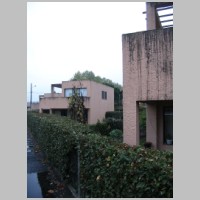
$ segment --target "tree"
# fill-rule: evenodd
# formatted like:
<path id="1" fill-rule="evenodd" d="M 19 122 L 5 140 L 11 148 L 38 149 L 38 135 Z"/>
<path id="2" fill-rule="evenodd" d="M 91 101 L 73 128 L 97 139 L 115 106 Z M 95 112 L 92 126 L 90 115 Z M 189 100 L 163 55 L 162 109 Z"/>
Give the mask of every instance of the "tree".
<path id="1" fill-rule="evenodd" d="M 71 119 L 75 120 L 81 123 L 86 123 L 85 114 L 86 109 L 85 108 L 84 103 L 84 99 L 82 95 L 78 93 L 77 88 L 74 86 L 72 90 L 72 95 L 73 96 L 69 97 L 69 111 Z"/>
<path id="2" fill-rule="evenodd" d="M 78 80 L 95 80 L 95 78 L 96 78 L 94 73 L 91 71 L 87 71 L 86 69 L 86 71 L 82 73 L 79 71 L 78 72 L 74 74 L 74 76 L 71 80 L 77 81 Z"/>

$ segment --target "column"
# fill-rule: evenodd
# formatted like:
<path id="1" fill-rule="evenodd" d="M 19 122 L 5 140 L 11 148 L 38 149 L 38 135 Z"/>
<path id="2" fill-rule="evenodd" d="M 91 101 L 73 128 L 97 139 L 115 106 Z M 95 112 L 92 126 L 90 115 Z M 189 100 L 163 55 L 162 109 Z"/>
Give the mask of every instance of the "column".
<path id="1" fill-rule="evenodd" d="M 147 142 L 151 142 L 153 148 L 157 148 L 157 104 L 155 103 L 147 103 L 147 113 L 146 130 L 146 140 Z"/>

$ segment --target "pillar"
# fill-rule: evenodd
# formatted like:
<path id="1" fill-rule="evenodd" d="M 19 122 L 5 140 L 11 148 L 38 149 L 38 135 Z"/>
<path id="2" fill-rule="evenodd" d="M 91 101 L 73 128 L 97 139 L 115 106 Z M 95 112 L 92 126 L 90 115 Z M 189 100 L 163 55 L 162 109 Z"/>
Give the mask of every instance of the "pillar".
<path id="1" fill-rule="evenodd" d="M 131 146 L 134 146 L 139 145 L 139 110 L 139 102 L 137 102 L 133 100 L 133 103 L 131 107 L 125 106 L 124 107 L 123 127 L 123 142 Z"/>
<path id="2" fill-rule="evenodd" d="M 153 148 L 157 148 L 157 107 L 156 103 L 147 103 L 147 107 L 146 114 L 147 112 L 146 119 L 147 117 L 146 122 L 146 140 L 147 142 L 151 142 Z"/>
<path id="3" fill-rule="evenodd" d="M 151 30 L 156 29 L 156 9 L 153 3 L 149 2 L 147 2 L 146 5 L 146 12 L 147 16 L 146 14 L 147 26 L 147 30 Z"/>

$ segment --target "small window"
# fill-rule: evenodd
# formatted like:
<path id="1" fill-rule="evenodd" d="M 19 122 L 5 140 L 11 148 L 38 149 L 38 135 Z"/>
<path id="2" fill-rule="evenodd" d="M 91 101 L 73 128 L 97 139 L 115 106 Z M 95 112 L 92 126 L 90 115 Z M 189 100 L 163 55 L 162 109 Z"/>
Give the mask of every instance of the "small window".
<path id="1" fill-rule="evenodd" d="M 103 91 L 102 92 L 102 99 L 107 99 L 107 92 Z"/>
<path id="2" fill-rule="evenodd" d="M 165 107 L 164 110 L 164 117 L 163 115 L 164 121 L 164 144 L 171 145 L 173 144 L 173 107 Z"/>
<path id="3" fill-rule="evenodd" d="M 76 88 L 76 90 L 79 96 L 85 96 L 83 97 L 87 96 L 87 88 Z M 71 97 L 73 94 L 73 89 L 71 88 L 67 89 L 65 89 L 65 97 Z"/>
<path id="4" fill-rule="evenodd" d="M 79 96 L 81 96 L 86 97 L 87 95 L 87 88 L 79 88 L 78 91 Z"/>
<path id="5" fill-rule="evenodd" d="M 72 89 L 65 89 L 65 97 L 69 97 L 72 96 Z"/>

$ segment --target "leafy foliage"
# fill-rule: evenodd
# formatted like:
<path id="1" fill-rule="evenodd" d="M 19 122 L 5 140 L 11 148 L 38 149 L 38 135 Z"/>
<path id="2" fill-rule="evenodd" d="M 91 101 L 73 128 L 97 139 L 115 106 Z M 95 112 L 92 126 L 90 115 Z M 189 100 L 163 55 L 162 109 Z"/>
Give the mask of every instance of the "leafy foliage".
<path id="1" fill-rule="evenodd" d="M 106 126 L 110 127 L 110 130 L 118 129 L 122 131 L 123 131 L 123 120 L 121 119 L 108 118 L 103 121 L 108 125 Z"/>
<path id="2" fill-rule="evenodd" d="M 71 78 L 72 81 L 83 80 L 90 80 L 95 81 L 99 83 L 101 83 L 107 85 L 111 87 L 118 88 L 119 90 L 123 88 L 122 87 L 120 84 L 112 82 L 110 79 L 102 78 L 99 76 L 95 76 L 95 74 L 91 71 L 87 71 L 86 69 L 86 71 L 81 73 L 79 70 L 78 72 L 74 74 L 73 78 Z"/>
<path id="3" fill-rule="evenodd" d="M 140 105 L 139 108 L 139 123 L 140 131 L 145 133 L 146 131 L 146 108 L 144 106 Z"/>
<path id="4" fill-rule="evenodd" d="M 108 119 L 104 119 L 102 122 L 98 121 L 95 125 L 90 125 L 91 129 L 94 130 L 94 131 L 99 133 L 104 136 L 109 136 L 109 133 L 113 130 L 118 129 L 122 131 L 123 131 L 123 123 L 122 119 L 106 118 Z"/>
<path id="5" fill-rule="evenodd" d="M 108 125 L 106 122 L 100 122 L 98 119 L 98 122 L 94 125 L 90 125 L 91 129 L 98 133 L 99 133 L 104 136 L 108 136 L 109 132 L 111 131 L 111 127 L 109 126 Z"/>
<path id="6" fill-rule="evenodd" d="M 123 112 L 119 111 L 108 111 L 109 112 L 106 112 L 105 116 L 106 120 L 108 118 L 120 119 L 123 119 Z"/>
<path id="7" fill-rule="evenodd" d="M 116 139 L 122 141 L 123 137 L 123 132 L 122 131 L 118 129 L 113 129 L 115 130 L 112 130 L 109 134 L 110 137 L 114 139 Z"/>
<path id="8" fill-rule="evenodd" d="M 57 170 L 59 171 L 63 178 L 70 182 L 72 181 L 73 167 L 70 162 L 69 153 L 80 146 L 80 169 L 81 197 L 104 198 L 113 198 L 117 197 L 122 198 L 160 198 L 173 197 L 173 156 L 172 152 L 154 150 L 152 149 L 146 149 L 139 147 L 129 147 L 128 145 L 114 142 L 107 137 L 96 134 L 87 126 L 64 117 L 28 112 L 27 117 L 28 126 L 33 134 L 40 144 L 43 150 L 47 155 L 48 159 Z"/>
<path id="9" fill-rule="evenodd" d="M 73 87 L 72 91 L 73 95 L 70 97 L 69 98 L 69 111 L 71 119 L 75 120 L 81 123 L 85 123 L 86 121 L 85 116 L 84 118 L 85 109 L 86 111 L 84 104 L 84 98 L 78 94 L 78 93 L 75 87 Z"/>

